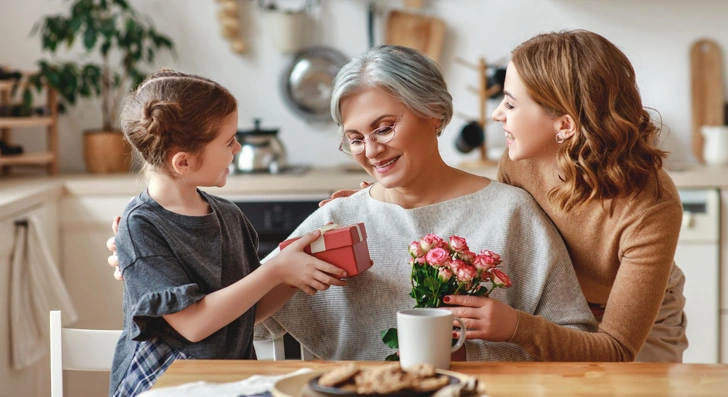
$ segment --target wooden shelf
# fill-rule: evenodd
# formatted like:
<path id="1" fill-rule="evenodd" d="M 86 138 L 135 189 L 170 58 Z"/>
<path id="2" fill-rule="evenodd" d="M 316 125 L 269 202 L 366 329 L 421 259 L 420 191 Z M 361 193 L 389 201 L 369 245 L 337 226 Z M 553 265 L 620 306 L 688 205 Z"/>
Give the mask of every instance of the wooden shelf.
<path id="1" fill-rule="evenodd" d="M 12 129 L 34 127 L 46 127 L 46 147 L 45 151 L 27 153 L 19 155 L 0 155 L 0 175 L 8 175 L 13 166 L 44 166 L 49 174 L 55 174 L 59 173 L 58 154 L 57 113 L 57 100 L 55 91 L 46 87 L 46 105 L 50 111 L 50 115 L 46 116 L 16 117 L 0 117 L 0 139 L 7 144 L 11 144 Z M 12 89 L 15 82 L 11 80 L 0 81 L 0 105 L 10 105 L 13 101 Z M 27 84 L 27 78 L 22 78 L 20 85 Z"/>
<path id="2" fill-rule="evenodd" d="M 0 128 L 21 128 L 37 126 L 48 126 L 52 125 L 55 121 L 53 117 L 47 116 L 37 116 L 33 117 L 0 117 Z"/>
<path id="3" fill-rule="evenodd" d="M 0 166 L 11 165 L 47 165 L 52 163 L 55 161 L 55 157 L 54 153 L 50 152 L 35 152 L 33 153 L 24 154 L 18 155 L 14 155 L 0 156 Z"/>

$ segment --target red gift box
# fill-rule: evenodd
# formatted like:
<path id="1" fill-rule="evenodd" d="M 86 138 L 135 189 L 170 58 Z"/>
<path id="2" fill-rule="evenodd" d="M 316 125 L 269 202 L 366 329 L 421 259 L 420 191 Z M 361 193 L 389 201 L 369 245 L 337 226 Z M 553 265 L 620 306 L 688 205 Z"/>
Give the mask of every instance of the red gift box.
<path id="1" fill-rule="evenodd" d="M 367 270 L 372 265 L 366 240 L 367 236 L 363 222 L 349 226 L 327 225 L 323 228 L 321 228 L 322 232 L 318 239 L 304 249 L 305 252 L 345 270 L 348 277 L 354 276 Z M 282 249 L 301 237 L 296 237 L 282 242 L 278 245 Z"/>

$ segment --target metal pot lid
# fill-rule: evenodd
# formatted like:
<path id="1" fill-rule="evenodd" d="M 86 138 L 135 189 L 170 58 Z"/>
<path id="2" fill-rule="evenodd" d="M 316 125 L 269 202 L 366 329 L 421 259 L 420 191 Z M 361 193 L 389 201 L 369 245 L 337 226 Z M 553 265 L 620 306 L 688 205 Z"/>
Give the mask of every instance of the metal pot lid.
<path id="1" fill-rule="evenodd" d="M 261 118 L 256 118 L 252 121 L 254 121 L 254 129 L 250 130 L 238 130 L 236 134 L 245 135 L 274 135 L 278 133 L 278 129 L 264 129 L 260 128 Z"/>
<path id="2" fill-rule="evenodd" d="M 301 50 L 294 54 L 288 66 L 284 69 L 281 87 L 284 100 L 291 110 L 298 115 L 308 120 L 317 121 L 331 121 L 330 106 L 334 78 L 338 72 L 349 60 L 344 54 L 331 47 L 317 46 Z"/>

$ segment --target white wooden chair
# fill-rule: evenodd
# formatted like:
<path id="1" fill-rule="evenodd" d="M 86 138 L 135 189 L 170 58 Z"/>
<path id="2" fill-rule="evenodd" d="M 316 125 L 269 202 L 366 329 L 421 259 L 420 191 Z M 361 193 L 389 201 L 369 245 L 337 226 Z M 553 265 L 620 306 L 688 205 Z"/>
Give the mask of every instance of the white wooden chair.
<path id="1" fill-rule="evenodd" d="M 110 371 L 112 364 L 115 348 L 122 332 L 118 330 L 97 330 L 62 328 L 61 311 L 50 311 L 50 333 L 51 397 L 63 397 L 63 370 L 92 371 Z"/>
<path id="2" fill-rule="evenodd" d="M 257 358 L 260 360 L 285 360 L 286 358 L 283 336 L 273 341 L 254 341 Z M 315 356 L 303 346 L 300 346 L 300 356 L 302 360 L 314 360 Z"/>

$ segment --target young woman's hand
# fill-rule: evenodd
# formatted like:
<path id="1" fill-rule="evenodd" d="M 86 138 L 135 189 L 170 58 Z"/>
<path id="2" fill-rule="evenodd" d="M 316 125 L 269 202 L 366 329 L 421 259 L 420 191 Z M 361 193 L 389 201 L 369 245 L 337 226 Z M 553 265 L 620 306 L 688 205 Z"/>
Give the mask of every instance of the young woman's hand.
<path id="1" fill-rule="evenodd" d="M 348 197 L 352 195 L 358 191 L 358 190 L 347 189 L 338 190 L 333 193 L 329 199 L 322 200 L 318 205 L 321 207 L 334 199 Z M 368 182 L 364 181 L 360 183 L 360 188 L 363 189 L 373 184 Z"/>
<path id="2" fill-rule="evenodd" d="M 465 323 L 467 330 L 466 335 L 466 339 L 477 339 L 498 342 L 502 342 L 510 340 L 516 330 L 517 322 L 517 311 L 508 305 L 493 298 L 462 295 L 449 295 L 444 298 L 444 302 L 450 305 L 455 305 L 452 307 L 442 307 L 449 310 L 456 316 L 461 318 Z M 454 331 L 453 338 L 458 338 L 461 331 Z"/>
<path id="3" fill-rule="evenodd" d="M 114 268 L 114 278 L 121 281 L 123 277 L 119 269 L 119 264 L 117 254 L 116 255 L 115 237 L 112 237 L 108 239 L 106 244 L 108 249 L 113 253 L 108 257 L 108 264 Z M 112 223 L 112 229 L 115 236 L 118 231 L 118 227 L 120 220 L 120 216 L 116 216 Z"/>
<path id="4" fill-rule="evenodd" d="M 318 291 L 327 290 L 331 285 L 342 286 L 347 284 L 339 279 L 347 276 L 346 272 L 338 267 L 321 260 L 304 252 L 304 248 L 316 240 L 321 234 L 320 230 L 308 233 L 281 250 L 279 254 L 272 258 L 262 266 L 273 266 L 272 270 L 274 275 L 279 278 L 280 283 L 288 284 L 297 287 L 309 295 L 313 295 Z"/>

